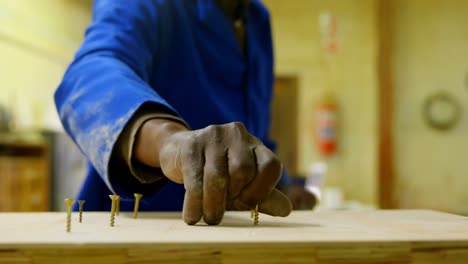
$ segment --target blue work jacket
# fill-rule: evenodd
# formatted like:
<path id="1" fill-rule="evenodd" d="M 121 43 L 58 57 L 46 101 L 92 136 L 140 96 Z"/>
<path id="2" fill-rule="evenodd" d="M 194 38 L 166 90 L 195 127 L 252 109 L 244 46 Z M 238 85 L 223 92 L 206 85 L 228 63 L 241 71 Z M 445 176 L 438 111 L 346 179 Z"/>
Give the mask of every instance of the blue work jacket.
<path id="1" fill-rule="evenodd" d="M 86 32 L 84 41 L 55 93 L 55 100 L 58 112 L 65 129 L 77 144 L 89 161 L 88 175 L 77 198 L 86 200 L 86 210 L 108 210 L 110 206 L 109 194 L 116 193 L 121 196 L 121 210 L 133 210 L 133 188 L 123 180 L 133 177 L 125 170 L 110 168 L 109 161 L 119 135 L 129 120 L 143 104 L 153 104 L 184 119 L 192 129 L 200 129 L 212 124 L 222 124 L 235 121 L 243 122 L 250 133 L 262 140 L 269 148 L 274 149 L 273 143 L 268 139 L 273 79 L 273 56 L 269 13 L 258 0 L 252 0 L 244 12 L 246 27 L 246 53 L 242 52 L 234 33 L 232 21 L 226 16 L 214 0 L 95 0 L 92 22 Z M 181 210 L 185 191 L 182 185 L 165 180 L 156 187 L 143 189 L 144 197 L 140 206 L 141 210 L 164 211 Z"/>

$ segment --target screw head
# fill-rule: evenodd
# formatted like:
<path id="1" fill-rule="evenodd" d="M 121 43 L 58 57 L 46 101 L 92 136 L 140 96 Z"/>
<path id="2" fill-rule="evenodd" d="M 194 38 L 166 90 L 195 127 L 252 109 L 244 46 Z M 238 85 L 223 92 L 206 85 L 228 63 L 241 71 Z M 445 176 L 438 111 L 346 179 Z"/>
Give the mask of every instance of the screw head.
<path id="1" fill-rule="evenodd" d="M 142 194 L 134 193 L 134 197 L 138 200 L 142 198 L 143 195 Z"/>
<path id="2" fill-rule="evenodd" d="M 64 200 L 65 204 L 68 206 L 72 206 L 75 201 L 75 200 L 67 198 L 65 199 Z"/>
<path id="3" fill-rule="evenodd" d="M 83 205 L 85 202 L 85 200 L 78 200 L 78 204 L 81 206 L 83 206 Z"/>
<path id="4" fill-rule="evenodd" d="M 109 195 L 110 199 L 113 201 L 117 201 L 119 198 L 119 196 L 117 195 Z"/>

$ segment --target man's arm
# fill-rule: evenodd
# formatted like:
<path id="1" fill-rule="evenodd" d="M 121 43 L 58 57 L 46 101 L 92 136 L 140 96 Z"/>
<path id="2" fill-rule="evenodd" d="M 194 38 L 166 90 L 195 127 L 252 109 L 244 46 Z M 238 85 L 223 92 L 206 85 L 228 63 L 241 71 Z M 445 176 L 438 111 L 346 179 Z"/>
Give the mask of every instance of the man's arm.
<path id="1" fill-rule="evenodd" d="M 87 30 L 84 42 L 66 73 L 55 94 L 55 100 L 60 117 L 65 128 L 109 187 L 124 198 L 131 198 L 134 194 L 122 184 L 116 184 L 116 179 L 122 176 L 118 172 L 112 173 L 109 169 L 109 162 L 117 140 L 126 125 L 143 105 L 150 105 L 154 111 L 167 113 L 177 116 L 177 112 L 155 91 L 148 84 L 153 65 L 154 58 L 158 55 L 158 32 L 161 22 L 161 17 L 164 12 L 166 2 L 140 0 L 128 1 L 106 0 L 97 0 L 94 5 L 93 22 Z"/>
<path id="2" fill-rule="evenodd" d="M 129 198 L 133 195 L 126 185 L 117 180 L 122 176 L 120 171 L 110 170 L 111 154 L 115 152 L 119 137 L 127 130 L 130 121 L 138 115 L 143 106 L 150 106 L 155 113 L 165 113 L 177 116 L 177 112 L 155 91 L 148 85 L 154 56 L 158 55 L 157 31 L 160 26 L 159 16 L 164 12 L 161 5 L 171 1 L 157 1 L 135 0 L 131 1 L 99 0 L 95 2 L 93 22 L 86 35 L 85 41 L 65 76 L 55 95 L 56 104 L 65 129 L 70 134 L 110 188 L 124 198 Z M 164 118 L 155 118 L 144 122 L 138 129 L 132 151 L 136 161 L 152 168 L 160 168 L 166 177 L 174 182 L 183 183 L 186 190 L 184 202 L 184 220 L 190 224 L 196 223 L 203 217 L 207 223 L 216 224 L 220 222 L 226 209 L 250 209 L 259 203 L 259 210 L 265 213 L 284 216 L 289 214 L 291 207 L 289 200 L 274 188 L 280 176 L 281 164 L 274 154 L 257 139 L 248 133 L 243 125 L 236 123 L 208 127 L 199 130 L 191 131 L 176 121 Z"/>

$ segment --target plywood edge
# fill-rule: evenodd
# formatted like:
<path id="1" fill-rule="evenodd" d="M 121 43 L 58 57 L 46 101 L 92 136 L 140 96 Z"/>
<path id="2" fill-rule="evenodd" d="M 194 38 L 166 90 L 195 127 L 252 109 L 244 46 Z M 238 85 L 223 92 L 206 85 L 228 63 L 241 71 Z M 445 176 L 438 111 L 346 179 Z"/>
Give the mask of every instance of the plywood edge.
<path id="1" fill-rule="evenodd" d="M 360 241 L 344 242 L 329 241 L 319 242 L 315 241 L 307 242 L 267 242 L 263 241 L 257 242 L 199 242 L 195 243 L 191 242 L 165 242 L 117 243 L 54 243 L 32 244 L 25 243 L 17 244 L 7 244 L 9 243 L 0 244 L 0 252 L 5 252 L 20 249 L 34 249 L 38 250 L 50 248 L 68 250 L 93 249 L 117 249 L 122 248 L 131 249 L 135 248 L 142 249 L 175 249 L 179 248 L 188 249 L 211 248 L 234 248 L 238 249 L 247 248 L 266 248 L 274 250 L 287 248 L 330 249 L 335 249 L 344 250 L 360 248 L 385 248 L 389 249 L 396 248 L 409 248 L 423 251 L 435 248 L 454 249 L 468 249 L 468 240 L 437 240 L 419 241 L 398 240 L 394 241 L 374 241 L 358 242 Z"/>
<path id="2" fill-rule="evenodd" d="M 124 247 L 110 248 L 31 248 L 4 250 L 0 250 L 0 262 L 7 261 L 16 263 L 22 261 L 26 262 L 55 263 L 59 260 L 74 263 L 81 263 L 85 261 L 92 261 L 102 263 L 153 263 L 161 261 L 187 261 L 201 263 L 212 263 L 227 262 L 238 263 L 258 261 L 262 263 L 278 262 L 285 263 L 322 263 L 326 262 L 353 263 L 412 263 L 413 258 L 436 259 L 442 259 L 447 260 L 445 256 L 468 256 L 468 247 L 462 248 L 438 248 L 423 250 L 415 250 L 411 248 L 412 243 L 390 243 L 393 245 L 369 244 L 363 246 L 361 242 L 353 246 L 347 245 L 319 246 L 313 247 L 307 244 L 299 244 L 289 243 L 287 244 L 273 244 L 269 246 L 244 244 L 245 245 L 208 244 L 186 245 L 182 246 L 170 245 L 156 245 L 144 247 L 135 246 L 128 248 Z"/>

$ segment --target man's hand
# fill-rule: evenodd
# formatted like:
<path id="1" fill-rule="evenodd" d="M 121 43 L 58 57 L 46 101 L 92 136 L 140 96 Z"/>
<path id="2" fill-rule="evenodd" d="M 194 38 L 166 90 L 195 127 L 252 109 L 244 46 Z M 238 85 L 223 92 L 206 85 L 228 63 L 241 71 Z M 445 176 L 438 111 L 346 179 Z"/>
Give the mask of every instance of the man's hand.
<path id="1" fill-rule="evenodd" d="M 136 156 L 143 162 L 160 167 L 166 176 L 172 181 L 183 184 L 186 190 L 183 212 L 184 221 L 188 224 L 195 224 L 203 217 L 205 222 L 212 225 L 220 223 L 226 209 L 241 210 L 253 209 L 257 203 L 261 212 L 275 216 L 286 216 L 290 213 L 292 206 L 287 197 L 278 191 L 275 187 L 281 175 L 282 167 L 280 162 L 273 152 L 263 145 L 260 140 L 249 134 L 245 127 L 238 122 L 221 125 L 212 125 L 200 130 L 190 131 L 173 124 L 163 123 L 168 121 L 151 121 L 144 124 L 137 140 Z M 148 146 L 140 146 L 145 142 L 154 142 L 152 150 L 157 152 L 155 159 L 145 159 L 144 155 L 149 155 Z M 148 141 L 140 138 L 146 136 L 154 138 Z"/>

